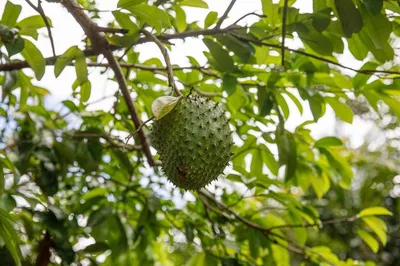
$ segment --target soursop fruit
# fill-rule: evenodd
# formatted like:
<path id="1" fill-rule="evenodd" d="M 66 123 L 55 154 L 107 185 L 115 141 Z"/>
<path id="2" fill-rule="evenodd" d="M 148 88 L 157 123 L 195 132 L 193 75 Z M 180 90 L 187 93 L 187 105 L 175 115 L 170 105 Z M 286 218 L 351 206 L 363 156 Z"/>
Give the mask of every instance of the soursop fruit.
<path id="1" fill-rule="evenodd" d="M 171 182 L 178 187 L 188 190 L 197 190 L 205 186 L 214 180 L 217 179 L 229 162 L 233 143 L 229 122 L 225 115 L 223 110 L 213 101 L 205 97 L 199 96 L 190 96 L 181 98 L 174 108 L 167 114 L 160 119 L 154 122 L 151 132 L 151 139 L 153 146 L 157 151 L 160 156 L 162 167 L 166 175 Z"/>

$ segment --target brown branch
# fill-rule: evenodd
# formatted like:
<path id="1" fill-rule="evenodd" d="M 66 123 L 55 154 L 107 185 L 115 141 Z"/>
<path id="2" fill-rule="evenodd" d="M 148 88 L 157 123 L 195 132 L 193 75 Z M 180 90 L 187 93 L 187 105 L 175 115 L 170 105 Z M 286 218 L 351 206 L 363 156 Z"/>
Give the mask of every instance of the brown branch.
<path id="1" fill-rule="evenodd" d="M 37 8 L 30 0 L 25 0 L 35 11 L 39 13 L 43 20 L 47 29 L 49 37 L 53 55 L 55 57 L 56 55 L 54 41 L 51 29 L 50 24 L 47 17 L 41 4 L 41 0 L 38 0 L 38 4 Z"/>
<path id="2" fill-rule="evenodd" d="M 35 266 L 46 266 L 50 263 L 50 259 L 51 255 L 50 248 L 52 248 L 54 244 L 48 231 L 46 231 L 44 236 L 42 240 L 39 243 L 39 248 L 38 255 L 36 261 Z"/>
<path id="3" fill-rule="evenodd" d="M 285 50 L 295 53 L 303 55 L 309 57 L 331 64 L 335 65 L 341 68 L 353 71 L 362 74 L 370 75 L 375 74 L 399 74 L 400 76 L 400 71 L 383 70 L 379 70 L 357 69 L 347 66 L 344 65 L 326 58 L 316 55 L 300 50 L 293 49 L 291 48 L 285 47 Z M 264 42 L 256 39 L 250 38 L 240 35 L 233 33 L 229 33 L 234 36 L 238 39 L 240 40 L 249 42 L 257 45 L 270 47 L 280 49 L 281 45 Z"/>
<path id="4" fill-rule="evenodd" d="M 114 137 L 105 133 L 100 132 L 98 133 L 94 132 L 76 131 L 78 132 L 74 132 L 70 133 L 66 132 L 64 134 L 71 137 L 76 138 L 101 138 L 107 141 L 111 146 L 123 149 L 126 149 L 130 151 L 137 151 L 142 149 L 143 148 L 139 145 L 129 145 L 125 144 L 122 140 L 116 137 Z"/>
<path id="5" fill-rule="evenodd" d="M 129 32 L 129 30 L 127 29 L 122 29 L 112 28 L 102 27 L 98 26 L 97 29 L 99 32 L 110 33 L 114 33 L 112 34 L 118 33 L 125 34 Z"/>
<path id="6" fill-rule="evenodd" d="M 157 45 L 161 52 L 164 58 L 166 65 L 167 72 L 169 85 L 173 90 L 177 96 L 181 96 L 182 94 L 178 89 L 176 86 L 174 78 L 173 70 L 170 58 L 167 50 L 163 44 L 152 34 L 143 28 L 141 31 L 146 37 L 150 39 Z"/>
<path id="7" fill-rule="evenodd" d="M 286 25 L 288 9 L 288 0 L 284 0 L 283 14 L 282 21 L 282 34 L 281 51 L 281 63 L 284 68 L 285 61 L 284 59 L 285 51 L 285 47 L 286 29 Z"/>
<path id="8" fill-rule="evenodd" d="M 229 13 L 233 7 L 236 1 L 237 0 L 231 0 L 230 4 L 229 5 L 222 16 L 217 23 L 215 27 L 217 29 L 219 29 L 224 21 L 227 17 Z"/>
<path id="9" fill-rule="evenodd" d="M 99 54 L 103 54 L 107 60 L 111 69 L 112 69 L 129 111 L 132 121 L 136 128 L 140 128 L 141 122 L 136 109 L 131 98 L 127 84 L 121 68 L 119 64 L 111 52 L 109 44 L 106 38 L 97 30 L 98 26 L 86 15 L 82 9 L 80 9 L 78 3 L 74 0 L 63 0 L 61 3 L 71 14 L 80 25 L 89 39 L 90 39 L 93 47 L 93 51 Z M 141 143 L 142 149 L 150 166 L 154 166 L 154 160 L 150 150 L 150 148 L 143 130 L 140 130 L 138 134 Z"/>
<path id="10" fill-rule="evenodd" d="M 238 19 L 233 23 L 232 24 L 232 25 L 236 25 L 237 24 L 242 20 L 247 17 L 252 15 L 256 16 L 260 18 L 262 18 L 266 17 L 265 15 L 261 15 L 254 12 L 249 12 L 251 13 L 248 13 L 244 15 Z"/>

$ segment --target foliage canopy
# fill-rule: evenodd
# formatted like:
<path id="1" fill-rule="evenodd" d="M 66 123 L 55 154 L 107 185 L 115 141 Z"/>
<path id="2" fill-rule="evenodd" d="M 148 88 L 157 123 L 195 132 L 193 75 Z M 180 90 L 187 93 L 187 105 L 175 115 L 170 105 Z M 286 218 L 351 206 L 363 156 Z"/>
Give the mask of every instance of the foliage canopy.
<path id="1" fill-rule="evenodd" d="M 1 92 L 0 115 L 0 256 L 2 265 L 199 265 L 393 265 L 400 261 L 400 237 L 399 164 L 400 70 L 397 64 L 396 44 L 400 35 L 400 3 L 396 1 L 370 0 L 312 0 L 312 12 L 301 11 L 293 0 L 260 0 L 262 11 L 230 17 L 230 10 L 243 0 L 226 1 L 225 13 L 210 12 L 195 22 L 186 15 L 189 9 L 209 9 L 204 0 L 119 0 L 113 11 L 98 10 L 96 0 L 53 0 L 34 2 L 27 0 L 23 8 L 35 10 L 36 15 L 21 17 L 22 6 L 14 0 L 4 3 L 0 26 L 0 76 Z M 220 103 L 226 110 L 235 143 L 230 164 L 218 180 L 200 191 L 183 191 L 171 185 L 161 171 L 159 159 L 149 140 L 153 102 L 161 96 L 177 96 L 202 95 Z M 333 110 L 339 125 L 361 120 L 379 129 L 381 141 L 378 145 L 365 139 L 356 147 L 339 132 L 334 136 L 315 137 L 310 127 L 329 114 L 328 110 Z M 52 32 L 57 31 L 49 11 L 54 5 L 63 6 L 71 15 L 71 23 L 78 23 L 85 33 L 83 41 L 56 55 Z M 40 81 L 45 74 L 59 77 L 69 66 L 76 69 L 76 79 L 70 81 L 71 95 L 61 101 L 63 108 L 50 108 L 47 100 L 54 88 L 42 88 Z M 120 88 L 110 95 L 93 102 L 92 68 L 102 68 Z M 204 50 L 203 57 L 187 56 L 186 65 L 177 65 L 169 57 L 170 50 L 182 40 L 195 40 Z M 46 38 L 40 33 L 46 33 L 54 56 L 45 58 L 36 41 Z M 144 61 L 141 47 L 155 43 L 162 53 Z M 340 61 L 351 56 L 364 63 L 360 69 L 351 67 Z M 113 108 L 92 108 L 93 104 L 110 100 Z M 289 117 L 303 115 L 293 128 Z M 162 104 L 157 116 L 173 108 Z M 104 14 L 112 15 L 112 20 L 105 19 Z M 310 113 L 311 120 L 304 119 Z"/>

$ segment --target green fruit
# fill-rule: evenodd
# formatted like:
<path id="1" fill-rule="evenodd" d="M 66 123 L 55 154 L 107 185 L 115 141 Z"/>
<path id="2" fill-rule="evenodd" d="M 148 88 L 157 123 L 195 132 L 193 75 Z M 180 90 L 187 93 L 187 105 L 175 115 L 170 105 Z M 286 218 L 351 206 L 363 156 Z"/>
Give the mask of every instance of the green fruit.
<path id="1" fill-rule="evenodd" d="M 191 190 L 197 190 L 205 186 L 214 180 L 217 179 L 229 162 L 233 143 L 229 122 L 225 115 L 223 110 L 214 102 L 207 98 L 199 96 L 193 97 L 184 97 L 179 102 L 168 114 L 153 123 L 151 134 L 151 138 L 153 146 L 158 152 L 165 174 L 172 183 L 181 188 Z"/>

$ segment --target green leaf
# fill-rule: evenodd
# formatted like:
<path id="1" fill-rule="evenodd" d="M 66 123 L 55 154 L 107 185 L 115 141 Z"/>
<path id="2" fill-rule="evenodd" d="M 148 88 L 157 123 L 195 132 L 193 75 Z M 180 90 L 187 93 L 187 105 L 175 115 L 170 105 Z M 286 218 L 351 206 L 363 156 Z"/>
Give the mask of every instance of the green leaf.
<path id="1" fill-rule="evenodd" d="M 327 147 L 323 147 L 319 148 L 321 153 L 323 153 L 327 158 L 332 168 L 336 170 L 340 175 L 341 180 L 340 178 L 339 185 L 343 188 L 348 189 L 350 186 L 353 176 L 353 172 L 348 162 L 339 152 L 334 145 L 329 148 Z"/>
<path id="2" fill-rule="evenodd" d="M 45 72 L 46 64 L 45 60 L 42 54 L 38 48 L 30 41 L 26 39 L 24 39 L 24 48 L 21 53 L 29 65 L 33 70 L 35 74 L 37 80 L 40 80 L 43 76 Z"/>
<path id="3" fill-rule="evenodd" d="M 113 11 L 112 13 L 119 25 L 123 28 L 129 30 L 130 33 L 137 33 L 139 29 L 137 25 L 131 20 L 130 15 L 127 14 L 119 11 Z"/>
<path id="4" fill-rule="evenodd" d="M 332 12 L 331 8 L 325 8 L 313 14 L 312 19 L 312 24 L 315 29 L 320 32 L 324 31 L 329 25 L 331 21 L 330 14 L 331 10 Z"/>
<path id="5" fill-rule="evenodd" d="M 199 0 L 185 0 L 179 3 L 182 6 L 188 6 L 193 7 L 204 8 L 208 9 L 209 8 L 207 3 L 205 1 Z"/>
<path id="6" fill-rule="evenodd" d="M 1 209 L 0 210 L 0 237 L 4 240 L 5 244 L 10 253 L 13 258 L 16 265 L 19 266 L 21 265 L 20 256 L 21 258 L 20 250 L 18 244 L 18 237 L 16 232 L 12 225 L 14 222 L 11 217 L 5 210 Z"/>
<path id="7" fill-rule="evenodd" d="M 230 95 L 234 94 L 236 90 L 237 84 L 238 83 L 236 78 L 230 75 L 224 75 L 223 78 L 223 90 L 225 91 Z"/>
<path id="8" fill-rule="evenodd" d="M 274 90 L 273 89 L 273 93 L 276 103 L 276 104 L 281 110 L 285 119 L 288 119 L 290 113 L 289 110 L 289 106 L 287 104 L 285 99 L 284 98 L 278 91 Z"/>
<path id="9" fill-rule="evenodd" d="M 316 94 L 308 98 L 310 108 L 314 118 L 314 122 L 315 120 L 316 122 L 322 117 L 325 112 L 326 106 L 325 108 L 325 103 L 320 95 Z"/>
<path id="10" fill-rule="evenodd" d="M 178 6 L 175 6 L 174 8 L 176 15 L 175 17 L 176 25 L 178 32 L 183 32 L 187 28 L 186 15 L 186 14 L 182 8 Z"/>
<path id="11" fill-rule="evenodd" d="M 211 54 L 214 59 L 214 63 L 217 69 L 218 69 L 223 72 L 234 72 L 235 68 L 234 62 L 229 54 L 226 50 L 222 48 L 222 46 L 215 42 L 209 39 L 204 39 L 203 41 L 204 43 L 208 48 Z"/>
<path id="12" fill-rule="evenodd" d="M 91 82 L 89 80 L 85 80 L 80 86 L 80 100 L 81 102 L 85 102 L 89 100 L 91 93 Z"/>
<path id="13" fill-rule="evenodd" d="M 277 128 L 276 135 L 276 141 L 278 146 L 279 160 L 280 164 L 282 165 L 286 165 L 285 180 L 286 181 L 288 181 L 295 175 L 297 163 L 297 146 L 293 134 L 287 131 L 284 131 L 281 135 L 278 130 Z"/>
<path id="14" fill-rule="evenodd" d="M 368 225 L 368 226 L 378 237 L 383 245 L 386 245 L 387 241 L 387 227 L 385 223 L 382 219 L 372 216 L 362 217 L 363 222 Z"/>
<path id="15" fill-rule="evenodd" d="M 9 193 L 5 193 L 0 196 L 0 209 L 3 209 L 9 212 L 13 211 L 16 206 L 16 202 L 14 198 Z"/>
<path id="16" fill-rule="evenodd" d="M 369 79 L 372 76 L 364 73 L 357 73 L 352 80 L 352 84 L 355 90 L 359 90 L 362 86 L 366 84 Z M 360 70 L 365 71 L 365 70 L 369 70 L 374 71 L 379 66 L 377 63 L 368 61 L 370 62 L 367 62 L 362 66 Z"/>
<path id="17" fill-rule="evenodd" d="M 152 111 L 155 118 L 155 120 L 159 120 L 173 110 L 173 109 L 180 100 L 182 98 L 180 97 L 167 96 L 163 96 L 154 100 L 152 104 Z"/>
<path id="18" fill-rule="evenodd" d="M 354 1 L 344 0 L 335 0 L 334 2 L 337 10 L 338 16 L 340 20 L 343 31 L 346 37 L 350 38 L 351 37 L 353 33 L 357 33 L 362 29 L 363 25 L 363 21 L 361 15 L 359 11 L 355 6 L 353 2 Z"/>
<path id="19" fill-rule="evenodd" d="M 242 62 L 247 63 L 252 56 L 254 55 L 255 51 L 254 47 L 248 43 L 243 42 L 239 40 L 231 35 L 217 35 L 216 37 L 219 42 L 225 46 L 228 50 L 232 51 L 235 55 L 239 57 L 239 58 Z"/>
<path id="20" fill-rule="evenodd" d="M 86 193 L 81 199 L 86 201 L 92 198 L 99 196 L 105 196 L 108 192 L 109 191 L 105 188 L 95 188 Z"/>
<path id="21" fill-rule="evenodd" d="M 88 72 L 87 67 L 86 58 L 83 54 L 83 52 L 79 50 L 79 52 L 77 52 L 77 56 L 75 58 L 75 70 L 78 82 L 80 83 L 78 84 L 83 84 L 84 82 L 88 80 Z"/>
<path id="22" fill-rule="evenodd" d="M 5 46 L 7 50 L 8 54 L 9 58 L 10 57 L 21 52 L 24 49 L 25 45 L 24 39 L 19 36 L 18 36 L 16 40 L 12 43 L 6 43 Z"/>
<path id="23" fill-rule="evenodd" d="M 146 23 L 153 27 L 159 32 L 160 32 L 162 28 L 168 28 L 171 26 L 171 22 L 168 14 L 163 10 L 155 6 L 150 6 L 146 4 L 142 4 L 135 6 L 131 6 L 127 8 L 142 24 Z"/>
<path id="24" fill-rule="evenodd" d="M 218 13 L 214 11 L 210 11 L 207 15 L 204 22 L 204 28 L 208 28 L 209 27 L 218 21 Z"/>
<path id="25" fill-rule="evenodd" d="M 14 27 L 20 14 L 22 8 L 21 5 L 16 5 L 9 1 L 7 1 L 4 8 L 3 13 L 0 24 L 6 25 L 10 27 Z"/>
<path id="26" fill-rule="evenodd" d="M 206 266 L 204 265 L 205 259 L 205 252 L 199 252 L 201 253 L 196 253 L 186 262 L 185 266 Z"/>
<path id="27" fill-rule="evenodd" d="M 306 34 L 298 31 L 299 35 L 299 36 L 303 43 L 310 47 L 313 51 L 322 55 L 332 55 L 333 49 L 334 51 L 333 45 L 329 38 L 321 33 L 316 31 L 311 31 Z"/>
<path id="28" fill-rule="evenodd" d="M 329 104 L 331 106 L 335 113 L 337 117 L 339 117 L 341 120 L 350 124 L 353 122 L 353 112 L 349 106 L 341 102 L 337 99 L 332 97 L 325 97 L 325 102 Z"/>
<path id="29" fill-rule="evenodd" d="M 275 262 L 276 263 L 272 265 L 279 266 L 286 266 L 290 265 L 290 257 L 287 249 L 286 248 L 279 245 L 274 244 L 272 245 L 271 246 L 272 252 L 271 252 L 274 260 Z"/>
<path id="30" fill-rule="evenodd" d="M 74 58 L 82 54 L 81 50 L 76 46 L 73 46 L 69 48 L 59 57 L 57 59 L 54 66 L 54 73 L 57 78 L 62 72 L 67 65 L 71 63 Z"/>
<path id="31" fill-rule="evenodd" d="M 360 34 L 354 34 L 351 38 L 346 41 L 348 41 L 349 49 L 352 54 L 356 59 L 360 60 L 364 60 L 368 54 L 368 52 L 369 50 L 361 39 L 359 35 Z"/>
<path id="32" fill-rule="evenodd" d="M 369 233 L 361 229 L 360 228 L 357 232 L 358 236 L 369 246 L 374 253 L 377 253 L 379 249 L 379 244 L 377 240 Z"/>
<path id="33" fill-rule="evenodd" d="M 254 229 L 249 229 L 248 232 L 248 239 L 250 251 L 250 253 L 253 258 L 257 258 L 258 257 L 261 245 L 261 241 L 260 241 L 264 236 L 258 230 Z"/>
<path id="34" fill-rule="evenodd" d="M 146 1 L 147 0 L 119 0 L 117 6 L 119 8 L 128 8 L 132 6 L 138 5 Z"/>
<path id="35" fill-rule="evenodd" d="M 106 243 L 102 242 L 98 242 L 93 244 L 92 244 L 83 249 L 82 252 L 91 253 L 102 253 L 108 250 L 109 248 L 109 247 Z"/>
<path id="36" fill-rule="evenodd" d="M 268 89 L 264 87 L 259 87 L 257 91 L 257 102 L 260 109 L 260 116 L 264 116 L 262 117 L 269 115 L 274 105 L 274 102 L 272 97 Z"/>
<path id="37" fill-rule="evenodd" d="M 342 146 L 343 144 L 341 140 L 335 137 L 324 137 L 315 142 L 314 146 L 318 148 L 319 147 L 339 146 Z"/>
<path id="38" fill-rule="evenodd" d="M 104 222 L 112 213 L 112 209 L 108 207 L 103 207 L 101 208 L 91 213 L 91 214 L 88 219 L 87 225 L 90 227 L 94 227 Z"/>
<path id="39" fill-rule="evenodd" d="M 294 102 L 298 109 L 301 115 L 302 113 L 303 115 L 303 107 L 302 105 L 296 96 L 295 96 L 291 93 L 289 91 L 285 90 L 284 93 L 286 93 L 293 102 Z"/>
<path id="40" fill-rule="evenodd" d="M 363 210 L 359 212 L 358 216 L 361 217 L 369 216 L 384 215 L 393 215 L 390 211 L 383 207 L 368 207 L 370 208 L 363 209 Z"/>
<path id="41" fill-rule="evenodd" d="M 38 34 L 37 30 L 41 28 L 46 27 L 46 25 L 43 19 L 40 15 L 34 15 L 36 16 L 31 16 L 24 19 L 19 22 L 18 22 L 16 26 L 20 29 L 19 34 L 21 35 L 25 35 L 33 37 L 33 38 L 37 40 Z M 51 21 L 48 17 L 47 20 L 48 20 L 50 25 L 51 25 Z"/>
<path id="42" fill-rule="evenodd" d="M 362 0 L 362 1 L 366 7 L 369 12 L 373 15 L 375 15 L 379 14 L 383 6 L 383 0 Z"/>
<path id="43" fill-rule="evenodd" d="M 277 162 L 275 158 L 267 146 L 263 145 L 261 147 L 262 155 L 262 159 L 271 172 L 273 174 L 277 176 L 278 174 L 279 167 Z"/>

